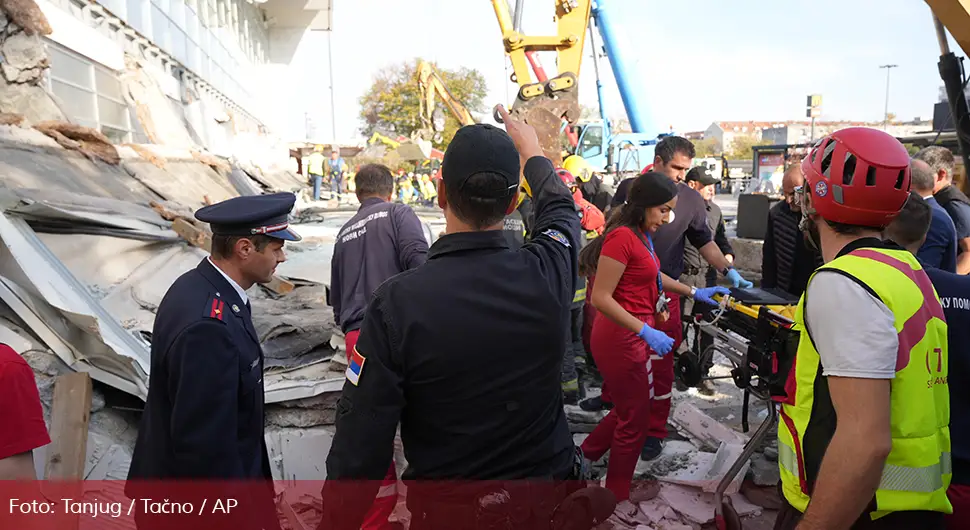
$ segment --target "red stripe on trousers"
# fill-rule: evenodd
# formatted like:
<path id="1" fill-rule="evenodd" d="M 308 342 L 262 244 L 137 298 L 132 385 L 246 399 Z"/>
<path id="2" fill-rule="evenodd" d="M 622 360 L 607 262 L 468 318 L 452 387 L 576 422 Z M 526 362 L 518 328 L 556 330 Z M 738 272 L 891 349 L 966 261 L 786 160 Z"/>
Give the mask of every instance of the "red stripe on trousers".
<path id="1" fill-rule="evenodd" d="M 363 523 L 360 528 L 362 530 L 386 530 L 391 528 L 388 519 L 394 510 L 397 503 L 397 495 L 376 498 L 366 515 Z M 347 360 L 349 364 L 351 352 L 353 352 L 359 337 L 359 330 L 355 330 L 347 333 L 345 339 Z M 390 486 L 396 484 L 397 480 L 395 465 L 393 459 L 380 487 Z"/>

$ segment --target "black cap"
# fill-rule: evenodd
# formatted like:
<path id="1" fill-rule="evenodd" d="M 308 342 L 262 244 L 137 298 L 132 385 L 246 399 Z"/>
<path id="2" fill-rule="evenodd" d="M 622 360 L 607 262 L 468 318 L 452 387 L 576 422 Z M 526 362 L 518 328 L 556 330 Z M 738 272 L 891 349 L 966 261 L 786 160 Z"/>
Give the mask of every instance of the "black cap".
<path id="1" fill-rule="evenodd" d="M 488 124 L 476 124 L 462 127 L 457 132 L 445 152 L 441 167 L 442 180 L 447 188 L 460 190 L 469 178 L 478 174 L 488 172 L 504 177 L 504 182 L 492 189 L 479 193 L 482 197 L 493 198 L 511 197 L 518 189 L 520 181 L 520 164 L 519 155 L 510 136 L 503 130 Z"/>
<path id="2" fill-rule="evenodd" d="M 289 214 L 295 203 L 296 197 L 293 193 L 283 192 L 274 194 L 236 197 L 200 209 L 194 214 L 198 220 L 209 223 L 214 235 L 241 236 L 265 235 L 276 238 L 291 241 L 301 241 L 301 237 L 289 227 Z"/>
<path id="3" fill-rule="evenodd" d="M 700 166 L 695 166 L 694 168 L 690 169 L 686 175 L 685 180 L 687 182 L 696 181 L 705 186 L 716 184 L 719 180 L 714 177 L 706 167 Z"/>
<path id="4" fill-rule="evenodd" d="M 645 208 L 663 205 L 678 195 L 679 187 L 667 175 L 652 171 L 643 174 L 633 179 L 625 203 Z"/>

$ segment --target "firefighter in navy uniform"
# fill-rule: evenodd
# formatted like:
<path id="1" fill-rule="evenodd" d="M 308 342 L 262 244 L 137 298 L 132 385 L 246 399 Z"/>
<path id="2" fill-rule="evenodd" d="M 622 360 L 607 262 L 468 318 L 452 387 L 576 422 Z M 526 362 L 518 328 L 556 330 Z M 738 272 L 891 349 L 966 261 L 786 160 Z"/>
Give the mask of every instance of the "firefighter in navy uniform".
<path id="1" fill-rule="evenodd" d="M 280 529 L 275 508 L 272 478 L 264 436 L 264 402 L 263 355 L 251 315 L 251 305 L 245 291 L 254 284 L 270 282 L 277 265 L 285 260 L 283 242 L 301 240 L 288 226 L 288 217 L 296 198 L 291 192 L 269 195 L 238 197 L 200 209 L 195 218 L 210 224 L 213 233 L 211 255 L 176 280 L 160 303 L 153 327 L 150 385 L 126 485 L 126 496 L 135 499 L 163 497 L 186 500 L 187 491 L 195 481 L 205 481 L 204 498 L 237 498 L 238 506 L 229 514 L 216 514 L 198 521 L 176 515 L 171 518 L 139 512 L 135 517 L 139 528 L 183 528 L 187 525 L 204 525 L 215 530 L 245 528 Z M 164 488 L 158 481 L 170 482 Z"/>
<path id="2" fill-rule="evenodd" d="M 367 308 L 356 349 L 352 352 L 343 393 L 337 407 L 336 431 L 327 461 L 327 481 L 323 490 L 323 517 L 317 530 L 357 530 L 392 458 L 392 441 L 399 421 L 408 467 L 404 474 L 412 529 L 525 528 L 561 528 L 563 518 L 580 528 L 591 528 L 611 515 L 616 500 L 607 489 L 584 487 L 583 459 L 572 442 L 564 412 L 560 384 L 560 367 L 568 336 L 569 312 L 575 289 L 580 224 L 572 198 L 543 154 L 533 128 L 513 119 L 499 106 L 508 133 L 485 124 L 466 126 L 457 132 L 444 157 L 438 199 L 446 216 L 447 233 L 431 246 L 427 264 L 389 279 L 377 290 Z M 535 202 L 535 227 L 531 239 L 518 250 L 511 249 L 503 234 L 504 217 L 516 206 L 523 161 L 524 173 Z"/>

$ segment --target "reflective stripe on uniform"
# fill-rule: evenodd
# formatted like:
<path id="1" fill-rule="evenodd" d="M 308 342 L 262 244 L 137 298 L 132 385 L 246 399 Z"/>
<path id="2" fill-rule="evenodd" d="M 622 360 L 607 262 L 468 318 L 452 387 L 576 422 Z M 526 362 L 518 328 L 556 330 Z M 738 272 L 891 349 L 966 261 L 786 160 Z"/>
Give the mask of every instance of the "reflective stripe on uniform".
<path id="1" fill-rule="evenodd" d="M 920 467 L 909 467 L 887 464 L 884 468 L 878 488 L 884 490 L 903 491 L 925 493 L 931 493 L 944 487 L 943 475 L 951 473 L 951 456 L 949 451 L 941 454 L 941 461 L 930 466 Z"/>
<path id="2" fill-rule="evenodd" d="M 577 391 L 579 390 L 579 383 L 577 378 L 572 380 L 566 381 L 561 383 L 561 387 L 562 391 L 566 392 Z"/>
<path id="3" fill-rule="evenodd" d="M 669 392 L 666 394 L 662 395 L 653 397 L 654 400 L 667 400 L 671 399 L 672 393 L 673 392 Z"/>
<path id="4" fill-rule="evenodd" d="M 651 355 L 650 358 L 652 360 L 661 360 L 662 358 L 661 356 L 657 355 Z"/>
<path id="5" fill-rule="evenodd" d="M 778 443 L 778 461 L 780 466 L 796 478 L 799 478 L 799 470 L 797 457 L 793 449 L 784 443 Z"/>
<path id="6" fill-rule="evenodd" d="M 574 294 L 573 304 L 580 302 L 585 301 L 587 292 L 587 284 L 585 279 L 580 279 L 583 283 L 582 287 L 577 289 Z"/>
<path id="7" fill-rule="evenodd" d="M 381 486 L 377 493 L 376 498 L 380 498 L 393 496 L 397 494 L 396 482 L 388 485 Z"/>

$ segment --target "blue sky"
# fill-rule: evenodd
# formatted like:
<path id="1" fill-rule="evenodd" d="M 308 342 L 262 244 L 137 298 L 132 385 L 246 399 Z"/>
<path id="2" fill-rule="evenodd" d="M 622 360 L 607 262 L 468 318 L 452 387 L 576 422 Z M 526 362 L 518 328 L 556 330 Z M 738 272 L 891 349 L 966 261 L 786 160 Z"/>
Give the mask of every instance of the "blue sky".
<path id="1" fill-rule="evenodd" d="M 889 63 L 900 65 L 892 70 L 889 109 L 901 119 L 930 118 L 942 84 L 937 69 L 939 51 L 929 7 L 924 2 L 911 0 L 818 0 L 807 2 L 752 0 L 729 2 L 721 0 L 610 0 L 610 9 L 620 15 L 627 45 L 634 48 L 635 70 L 654 123 L 665 129 L 670 124 L 679 132 L 705 129 L 713 120 L 782 120 L 803 118 L 806 94 L 819 92 L 823 97 L 823 119 L 882 120 L 887 76 L 878 66 Z M 333 35 L 337 137 L 343 142 L 358 136 L 358 97 L 367 90 L 377 69 L 422 55 L 448 68 L 466 66 L 478 69 L 487 77 L 490 104 L 509 102 L 517 87 L 508 81 L 500 32 L 489 0 L 336 0 Z M 323 68 L 307 74 L 305 98 L 323 108 L 320 127 L 330 131 L 326 68 L 326 36 L 315 33 L 308 44 L 319 52 Z M 526 0 L 524 30 L 532 34 L 553 34 L 552 0 Z M 595 78 L 588 48 L 581 72 L 580 95 L 582 103 L 596 106 Z M 610 116 L 626 115 L 606 60 L 601 62 Z M 542 57 L 547 69 L 554 65 L 554 54 Z M 951 47 L 962 55 L 962 50 L 951 41 Z"/>

